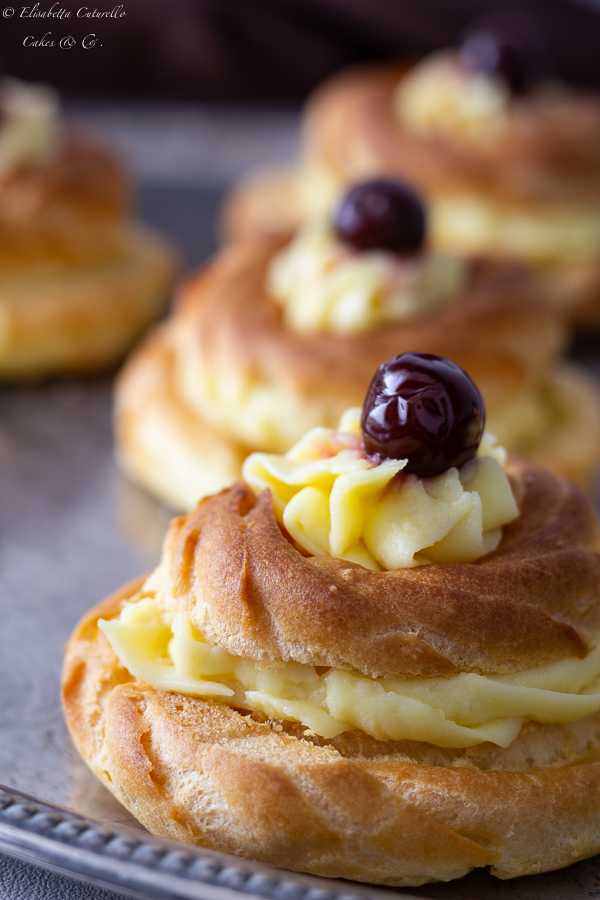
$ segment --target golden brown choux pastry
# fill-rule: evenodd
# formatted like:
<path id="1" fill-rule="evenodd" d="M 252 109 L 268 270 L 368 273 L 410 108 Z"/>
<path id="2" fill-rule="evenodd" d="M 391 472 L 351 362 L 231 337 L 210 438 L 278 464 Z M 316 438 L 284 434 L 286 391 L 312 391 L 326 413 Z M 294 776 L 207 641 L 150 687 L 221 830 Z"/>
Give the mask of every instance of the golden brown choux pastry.
<path id="1" fill-rule="evenodd" d="M 5 79 L 0 80 L 0 377 L 10 379 L 37 377 L 64 371 L 89 371 L 116 363 L 134 339 L 161 311 L 175 266 L 175 254 L 166 241 L 132 219 L 130 182 L 119 160 L 92 140 L 67 131 L 60 121 L 56 98 L 51 90 Z"/>
<path id="2" fill-rule="evenodd" d="M 482 261 L 467 264 L 464 284 L 453 300 L 407 321 L 394 321 L 353 334 L 325 332 L 299 333 L 289 326 L 266 285 L 269 268 L 282 247 L 291 246 L 288 238 L 255 237 L 232 243 L 207 268 L 182 286 L 172 316 L 135 351 L 121 374 L 116 389 L 116 435 L 118 456 L 126 473 L 177 509 L 190 509 L 199 497 L 226 486 L 239 477 L 241 463 L 250 450 L 285 451 L 311 426 L 333 426 L 345 408 L 361 404 L 372 373 L 382 360 L 405 350 L 419 349 L 452 357 L 479 383 L 487 406 L 489 427 L 508 448 L 581 483 L 589 485 L 600 447 L 600 412 L 595 387 L 581 370 L 557 362 L 565 341 L 565 331 L 555 311 L 542 298 L 526 272 L 512 265 Z"/>
<path id="3" fill-rule="evenodd" d="M 325 876 L 402 886 L 460 877 L 475 867 L 490 866 L 492 874 L 505 879 L 564 866 L 600 851 L 600 695 L 596 692 L 600 624 L 600 530 L 592 506 L 574 485 L 514 456 L 504 466 L 517 508 L 506 520 L 496 549 L 474 562 L 439 563 L 377 572 L 342 557 L 312 555 L 294 542 L 275 511 L 278 494 L 266 490 L 258 495 L 243 482 L 203 501 L 190 515 L 173 521 L 163 549 L 162 564 L 147 581 L 129 584 L 93 610 L 78 625 L 67 646 L 62 690 L 69 729 L 82 756 L 104 785 L 154 834 Z M 427 713 L 448 726 L 442 694 L 454 685 L 487 685 L 473 708 L 461 687 L 453 715 L 470 725 L 492 691 L 492 717 L 509 715 L 498 689 L 538 698 L 503 739 L 491 730 L 475 738 L 422 737 L 413 703 L 390 727 L 382 704 L 395 691 L 404 697 L 434 698 Z M 317 718 L 336 701 L 343 714 L 366 700 L 364 728 L 338 722 L 332 733 Z M 581 704 L 558 715 L 535 707 L 538 701 Z M 312 714 L 299 691 L 310 682 Z M 211 683 L 202 697 L 198 672 Z M 251 685 L 250 693 L 241 693 L 236 678 Z M 328 684 L 326 696 L 315 684 Z M 138 647 L 150 648 L 142 660 Z"/>
<path id="4" fill-rule="evenodd" d="M 406 177 L 420 187 L 431 202 L 433 246 L 444 249 L 519 259 L 533 266 L 561 311 L 581 325 L 600 326 L 600 98 L 547 80 L 534 84 L 529 91 L 512 94 L 503 79 L 467 71 L 455 50 L 430 55 L 415 66 L 397 65 L 363 67 L 343 72 L 318 89 L 308 103 L 304 114 L 302 159 L 297 167 L 253 176 L 233 191 L 223 213 L 226 234 L 272 233 L 291 228 L 308 215 L 332 206 L 347 183 L 383 173 Z"/>

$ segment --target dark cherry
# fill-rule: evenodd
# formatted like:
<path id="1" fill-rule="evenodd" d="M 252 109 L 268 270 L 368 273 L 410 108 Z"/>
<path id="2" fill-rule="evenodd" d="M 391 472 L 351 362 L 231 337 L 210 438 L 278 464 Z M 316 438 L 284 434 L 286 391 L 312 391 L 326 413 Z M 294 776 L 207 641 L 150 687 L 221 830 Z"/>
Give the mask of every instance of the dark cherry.
<path id="1" fill-rule="evenodd" d="M 425 233 L 425 211 L 420 198 L 407 184 L 395 179 L 381 178 L 358 184 L 350 189 L 335 212 L 333 225 L 341 240 L 358 250 L 382 249 L 400 253 L 416 252 L 422 245 Z"/>
<path id="2" fill-rule="evenodd" d="M 503 17 L 483 25 L 470 33 L 460 47 L 459 56 L 462 65 L 470 72 L 479 74 L 496 75 L 503 79 L 513 94 L 524 94 L 542 78 L 549 74 L 549 63 L 547 50 L 542 36 L 536 26 L 528 17 Z"/>
<path id="3" fill-rule="evenodd" d="M 454 466 L 458 467 L 476 455 L 485 424 L 485 408 L 480 392 L 464 370 L 448 359 L 428 353 L 408 352 L 394 357 L 380 366 L 367 392 L 362 413 L 362 431 L 367 454 L 376 458 L 408 459 L 408 464 L 402 471 L 424 477 L 433 477 Z"/>

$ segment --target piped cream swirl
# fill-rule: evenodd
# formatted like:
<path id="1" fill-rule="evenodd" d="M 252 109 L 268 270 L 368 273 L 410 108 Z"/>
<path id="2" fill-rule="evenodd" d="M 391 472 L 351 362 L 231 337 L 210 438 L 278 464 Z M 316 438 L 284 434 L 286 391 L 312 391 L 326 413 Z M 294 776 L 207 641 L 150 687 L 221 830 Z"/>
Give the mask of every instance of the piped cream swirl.
<path id="1" fill-rule="evenodd" d="M 508 126 L 511 110 L 511 96 L 508 86 L 499 78 L 484 74 L 471 74 L 461 66 L 454 51 L 442 51 L 428 57 L 411 69 L 401 80 L 397 87 L 394 99 L 396 113 L 405 126 L 414 132 L 426 136 L 432 136 L 437 132 L 472 141 L 489 140 L 502 131 Z"/>
<path id="2" fill-rule="evenodd" d="M 300 333 L 325 332 L 344 334 L 358 334 L 389 322 L 409 321 L 453 299 L 465 284 L 468 264 L 457 256 L 427 253 L 399 255 L 383 250 L 354 252 L 336 238 L 333 228 L 326 219 L 316 218 L 310 220 L 299 229 L 292 241 L 271 260 L 267 275 L 267 291 L 283 308 L 284 321 L 290 329 Z"/>
<path id="3" fill-rule="evenodd" d="M 312 555 L 327 555 L 349 560 L 375 570 L 391 570 L 435 562 L 471 562 L 498 546 L 502 533 L 502 527 L 518 515 L 518 509 L 502 465 L 506 454 L 489 434 L 484 437 L 477 458 L 459 469 L 453 468 L 433 478 L 422 479 L 414 475 L 400 475 L 407 461 L 391 459 L 377 465 L 366 456 L 360 433 L 358 408 L 344 414 L 338 431 L 322 428 L 313 429 L 285 455 L 254 453 L 248 457 L 243 466 L 243 478 L 255 492 L 270 489 L 276 515 L 296 542 Z"/>

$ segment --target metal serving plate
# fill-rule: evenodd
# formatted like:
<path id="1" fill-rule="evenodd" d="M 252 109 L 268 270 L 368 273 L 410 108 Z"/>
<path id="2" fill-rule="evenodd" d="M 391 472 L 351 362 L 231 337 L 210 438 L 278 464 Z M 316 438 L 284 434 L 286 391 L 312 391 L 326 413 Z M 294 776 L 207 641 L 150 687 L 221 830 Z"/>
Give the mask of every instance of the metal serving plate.
<path id="1" fill-rule="evenodd" d="M 345 900 L 391 896 L 466 900 L 485 897 L 494 900 L 572 900 L 600 896 L 600 857 L 551 874 L 501 882 L 481 870 L 458 883 L 401 891 L 300 875 L 209 851 L 176 844 L 149 836 L 92 776 L 73 748 L 61 715 L 58 687 L 63 643 L 81 614 L 122 583 L 155 565 L 169 513 L 121 478 L 113 463 L 111 423 L 111 377 L 89 379 L 66 378 L 35 386 L 3 386 L 0 390 L 0 784 L 0 852 L 133 896 L 213 900 L 241 900 L 241 895 L 255 895 L 276 900 Z M 212 219 L 217 197 L 215 191 L 164 189 L 146 193 L 146 215 L 182 238 L 199 258 L 212 247 Z M 580 355 L 593 368 L 600 356 L 595 346 L 581 348 Z"/>

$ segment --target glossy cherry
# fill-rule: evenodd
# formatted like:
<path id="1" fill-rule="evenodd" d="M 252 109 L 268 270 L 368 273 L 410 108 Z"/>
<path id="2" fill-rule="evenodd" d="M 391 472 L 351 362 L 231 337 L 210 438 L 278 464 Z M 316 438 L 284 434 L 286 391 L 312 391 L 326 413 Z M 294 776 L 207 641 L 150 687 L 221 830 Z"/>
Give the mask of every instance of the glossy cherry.
<path id="1" fill-rule="evenodd" d="M 350 189 L 335 212 L 333 224 L 340 239 L 357 250 L 381 249 L 399 253 L 413 253 L 422 246 L 425 233 L 425 211 L 420 198 L 408 185 L 398 180 L 387 178 L 381 178 L 357 184 Z"/>
<path id="2" fill-rule="evenodd" d="M 458 467 L 476 455 L 485 424 L 485 408 L 480 392 L 464 370 L 448 359 L 428 353 L 411 352 L 395 356 L 380 366 L 368 390 L 362 413 L 362 432 L 367 454 L 376 458 L 409 459 L 403 472 L 432 478 L 453 466 Z"/>
<path id="3" fill-rule="evenodd" d="M 513 94 L 525 93 L 550 71 L 547 50 L 540 32 L 528 18 L 502 18 L 472 31 L 466 38 L 460 47 L 459 54 L 460 61 L 467 71 L 477 74 L 495 75 L 503 79 Z"/>

